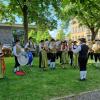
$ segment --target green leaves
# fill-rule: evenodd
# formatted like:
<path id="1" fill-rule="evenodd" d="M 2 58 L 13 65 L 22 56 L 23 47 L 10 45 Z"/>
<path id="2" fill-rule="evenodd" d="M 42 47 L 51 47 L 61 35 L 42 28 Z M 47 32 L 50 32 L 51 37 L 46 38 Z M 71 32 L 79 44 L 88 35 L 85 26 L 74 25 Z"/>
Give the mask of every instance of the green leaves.
<path id="1" fill-rule="evenodd" d="M 56 39 L 60 40 L 64 40 L 65 39 L 65 35 L 62 29 L 60 30 L 59 30 L 56 36 Z"/>
<path id="2" fill-rule="evenodd" d="M 69 0 L 65 5 L 61 5 L 63 6 L 62 13 L 61 17 L 62 16 L 63 16 L 62 20 L 67 20 L 71 19 L 70 20 L 74 18 L 77 18 L 80 24 L 87 26 L 90 30 L 92 34 L 96 34 L 99 32 L 95 30 L 99 29 L 97 30 L 99 30 L 100 26 L 100 20 L 99 22 L 100 16 L 100 7 L 99 3 L 100 5 L 100 0 Z M 64 0 L 63 0 L 64 2 L 66 1 Z M 93 30 L 94 28 L 94 32 Z"/>

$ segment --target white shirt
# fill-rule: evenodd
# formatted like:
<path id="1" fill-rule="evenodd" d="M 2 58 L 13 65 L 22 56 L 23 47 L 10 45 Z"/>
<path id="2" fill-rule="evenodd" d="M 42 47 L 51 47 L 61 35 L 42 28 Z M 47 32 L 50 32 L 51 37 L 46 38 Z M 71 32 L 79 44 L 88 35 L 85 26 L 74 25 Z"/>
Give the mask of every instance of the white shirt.
<path id="1" fill-rule="evenodd" d="M 26 43 L 25 48 L 28 48 L 29 44 L 29 43 L 30 42 Z M 30 44 L 31 47 L 33 45 L 31 41 Z"/>
<path id="2" fill-rule="evenodd" d="M 73 53 L 77 53 L 81 51 L 81 45 L 80 45 L 75 49 L 72 48 Z"/>
<path id="3" fill-rule="evenodd" d="M 49 48 L 51 49 L 56 48 L 56 43 L 50 43 Z"/>
<path id="4" fill-rule="evenodd" d="M 35 51 L 36 47 L 36 45 L 33 45 L 31 41 L 30 44 L 31 48 L 30 46 L 31 50 L 31 51 Z M 25 49 L 28 48 L 29 48 L 29 41 L 27 44 L 26 42 Z"/>
<path id="5" fill-rule="evenodd" d="M 14 46 L 13 49 L 13 54 L 16 56 L 18 56 L 16 52 L 16 46 Z"/>
<path id="6" fill-rule="evenodd" d="M 45 44 L 48 48 L 49 45 L 49 41 L 46 41 Z"/>
<path id="7" fill-rule="evenodd" d="M 17 53 L 16 48 L 16 44 L 13 48 L 13 53 L 15 56 L 19 56 Z M 21 48 L 20 45 L 19 48 Z"/>
<path id="8" fill-rule="evenodd" d="M 57 41 L 56 44 L 57 48 L 61 43 L 61 41 Z"/>

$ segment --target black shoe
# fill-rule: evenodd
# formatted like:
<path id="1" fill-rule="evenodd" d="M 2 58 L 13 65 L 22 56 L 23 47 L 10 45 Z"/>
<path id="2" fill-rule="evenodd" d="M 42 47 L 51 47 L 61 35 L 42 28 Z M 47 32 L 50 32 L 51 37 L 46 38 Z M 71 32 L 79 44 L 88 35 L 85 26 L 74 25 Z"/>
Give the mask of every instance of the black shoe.
<path id="1" fill-rule="evenodd" d="M 86 79 L 84 77 L 83 79 L 79 79 L 79 81 L 85 81 Z"/>
<path id="2" fill-rule="evenodd" d="M 83 81 L 86 81 L 86 78 L 83 78 Z"/>
<path id="3" fill-rule="evenodd" d="M 79 81 L 83 81 L 83 79 L 79 79 Z"/>

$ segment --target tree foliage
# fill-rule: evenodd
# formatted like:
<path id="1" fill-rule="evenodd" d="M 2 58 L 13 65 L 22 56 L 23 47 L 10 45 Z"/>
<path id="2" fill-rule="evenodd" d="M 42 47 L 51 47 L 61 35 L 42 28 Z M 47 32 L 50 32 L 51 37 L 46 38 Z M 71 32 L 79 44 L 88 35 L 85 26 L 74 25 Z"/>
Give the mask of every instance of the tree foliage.
<path id="1" fill-rule="evenodd" d="M 65 35 L 62 29 L 61 29 L 59 30 L 58 31 L 56 37 L 56 39 L 60 40 L 64 40 L 65 39 Z"/>
<path id="2" fill-rule="evenodd" d="M 53 17 L 59 14 L 56 13 L 59 12 L 60 2 L 62 0 L 5 0 L 6 3 L 7 1 L 8 6 L 7 4 L 5 8 L 9 11 L 5 12 L 7 13 L 7 16 L 6 15 L 5 15 L 8 20 L 10 20 L 10 18 L 8 16 L 14 17 L 13 18 L 13 19 L 17 16 L 21 17 L 23 19 L 23 23 L 25 32 L 25 40 L 27 43 L 28 37 L 28 24 L 30 24 L 34 22 L 37 27 L 37 31 L 38 29 L 40 30 L 41 28 L 41 31 L 46 31 L 47 29 L 51 30 L 57 27 L 57 20 Z M 55 13 L 54 16 L 51 16 L 53 12 Z M 6 19 L 4 18 L 3 18 L 4 20 Z M 2 4 L 3 6 L 3 3 Z M 2 12 L 3 14 L 3 11 Z"/>
<path id="3" fill-rule="evenodd" d="M 70 20 L 74 18 L 77 18 L 79 21 L 79 23 L 84 25 L 88 27 L 88 29 L 90 29 L 92 36 L 92 40 L 94 40 L 97 34 L 99 29 L 100 29 L 100 19 L 99 21 L 100 17 L 100 7 L 99 3 L 100 5 L 100 0 L 70 0 L 66 2 L 65 1 L 67 0 L 63 0 L 62 11 L 63 20 L 67 20 L 70 19 Z"/>

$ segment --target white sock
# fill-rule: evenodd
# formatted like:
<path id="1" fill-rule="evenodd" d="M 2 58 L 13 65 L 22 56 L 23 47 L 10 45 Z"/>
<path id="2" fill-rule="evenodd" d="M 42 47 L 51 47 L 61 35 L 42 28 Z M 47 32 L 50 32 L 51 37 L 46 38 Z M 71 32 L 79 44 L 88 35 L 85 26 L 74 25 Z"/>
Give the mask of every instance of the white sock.
<path id="1" fill-rule="evenodd" d="M 80 79 L 83 79 L 84 77 L 84 71 L 80 71 Z"/>
<path id="2" fill-rule="evenodd" d="M 53 62 L 53 68 L 55 68 L 55 62 Z"/>
<path id="3" fill-rule="evenodd" d="M 19 71 L 19 67 L 17 67 L 16 70 Z"/>
<path id="4" fill-rule="evenodd" d="M 70 58 L 69 64 L 71 64 L 71 60 Z"/>
<path id="5" fill-rule="evenodd" d="M 33 64 L 33 60 L 31 63 L 31 67 Z"/>
<path id="6" fill-rule="evenodd" d="M 97 65 L 99 68 L 100 64 L 99 66 L 100 62 L 98 61 L 97 60 Z"/>
<path id="7" fill-rule="evenodd" d="M 54 67 L 53 66 L 53 62 L 50 63 L 50 68 Z"/>
<path id="8" fill-rule="evenodd" d="M 50 64 L 50 60 L 48 60 L 48 64 Z"/>
<path id="9" fill-rule="evenodd" d="M 14 68 L 14 72 L 18 71 L 16 70 L 18 69 Z"/>
<path id="10" fill-rule="evenodd" d="M 83 78 L 86 79 L 87 71 L 83 71 L 84 75 Z"/>

